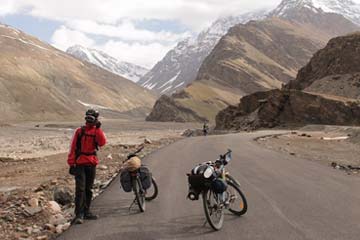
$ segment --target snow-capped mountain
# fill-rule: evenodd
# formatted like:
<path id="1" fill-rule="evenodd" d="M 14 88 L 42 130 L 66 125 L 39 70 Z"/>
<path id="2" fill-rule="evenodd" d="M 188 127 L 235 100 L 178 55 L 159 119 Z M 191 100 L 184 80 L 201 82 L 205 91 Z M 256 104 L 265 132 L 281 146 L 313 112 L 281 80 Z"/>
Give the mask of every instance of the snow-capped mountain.
<path id="1" fill-rule="evenodd" d="M 69 47 L 66 52 L 79 59 L 85 61 L 92 63 L 104 69 L 128 79 L 134 82 L 138 82 L 139 79 L 146 74 L 149 70 L 143 67 L 130 63 L 119 60 L 101 51 L 94 49 L 86 48 L 79 45 L 74 45 L 76 46 Z"/>
<path id="2" fill-rule="evenodd" d="M 201 32 L 198 36 L 186 39 L 178 43 L 176 47 L 168 52 L 164 58 L 159 62 L 145 75 L 137 82 L 144 87 L 155 91 L 161 94 L 170 94 L 176 91 L 184 88 L 195 79 L 200 66 L 205 58 L 208 56 L 219 40 L 223 36 L 226 34 L 229 28 L 239 23 L 244 23 L 250 20 L 258 20 L 263 18 L 267 15 L 268 11 L 264 10 L 254 11 L 237 16 L 233 16 L 219 19 L 212 24 L 209 28 Z"/>
<path id="3" fill-rule="evenodd" d="M 339 14 L 343 16 L 354 23 L 360 26 L 360 5 L 351 0 L 283 0 L 278 6 L 277 8 L 272 11 L 269 15 L 272 16 L 289 17 L 289 10 L 296 9 L 300 7 L 305 7 L 317 12 L 321 9 L 324 12 L 335 13 Z"/>

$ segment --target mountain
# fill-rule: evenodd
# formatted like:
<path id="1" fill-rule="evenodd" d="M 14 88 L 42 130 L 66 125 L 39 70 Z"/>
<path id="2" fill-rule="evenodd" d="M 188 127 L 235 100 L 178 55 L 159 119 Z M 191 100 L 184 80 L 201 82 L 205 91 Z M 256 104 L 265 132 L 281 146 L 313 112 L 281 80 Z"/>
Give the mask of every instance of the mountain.
<path id="1" fill-rule="evenodd" d="M 354 23 L 360 26 L 360 5 L 351 0 L 283 0 L 278 7 L 271 12 L 269 16 L 291 17 L 293 16 L 294 11 L 300 8 L 306 8 L 311 10 L 315 12 L 321 11 L 331 13 L 335 13 L 339 14 L 343 16 Z"/>
<path id="2" fill-rule="evenodd" d="M 358 63 L 360 59 L 360 33 L 357 33 L 331 39 L 325 48 L 316 53 L 309 63 L 303 68 L 299 72 L 296 79 L 292 81 L 281 90 L 272 90 L 265 92 L 259 92 L 243 97 L 237 106 L 230 106 L 218 114 L 216 118 L 216 129 L 223 129 L 248 130 L 281 126 L 302 126 L 308 124 L 353 125 L 360 125 L 360 66 Z"/>
<path id="3" fill-rule="evenodd" d="M 222 36 L 225 35 L 229 28 L 239 23 L 244 23 L 250 20 L 262 19 L 268 13 L 264 10 L 246 13 L 235 17 L 222 18 L 213 23 L 209 28 L 201 32 L 198 36 L 186 39 L 178 43 L 176 47 L 168 52 L 164 58 L 159 62 L 146 74 L 139 80 L 139 84 L 160 94 L 170 94 L 184 88 L 195 79 L 199 68 L 203 61 L 210 53 Z"/>
<path id="4" fill-rule="evenodd" d="M 113 73 L 136 82 L 150 70 L 143 67 L 130 63 L 119 60 L 101 51 L 94 49 L 86 48 L 79 45 L 75 45 L 68 48 L 66 52 L 79 59 L 83 61 L 87 61 Z"/>
<path id="5" fill-rule="evenodd" d="M 295 8 L 286 8 L 286 11 L 282 11 L 287 17 L 275 16 L 273 11 L 267 19 L 259 21 L 251 21 L 245 24 L 239 24 L 231 28 L 228 32 L 218 43 L 211 53 L 203 62 L 194 82 L 180 92 L 172 95 L 172 99 L 180 105 L 191 110 L 201 117 L 214 121 L 217 113 L 228 106 L 236 104 L 240 97 L 259 91 L 265 91 L 269 89 L 279 88 L 295 77 L 299 69 L 306 64 L 315 52 L 325 46 L 330 38 L 358 30 L 359 27 L 339 14 L 325 12 L 320 9 L 310 9 L 305 5 L 301 7 L 296 4 Z M 155 107 L 147 119 L 151 121 L 162 121 L 160 115 L 154 114 L 158 112 Z M 159 104 L 154 106 L 159 108 Z"/>
<path id="6" fill-rule="evenodd" d="M 134 114 L 145 115 L 151 108 L 155 100 L 154 95 L 131 81 L 102 69 L 92 64 L 80 61 L 32 36 L 6 25 L 0 24 L 0 106 L 1 112 L 0 121 L 56 121 L 81 119 L 85 109 L 89 107 L 96 107 L 107 116 L 111 117 L 121 115 Z"/>

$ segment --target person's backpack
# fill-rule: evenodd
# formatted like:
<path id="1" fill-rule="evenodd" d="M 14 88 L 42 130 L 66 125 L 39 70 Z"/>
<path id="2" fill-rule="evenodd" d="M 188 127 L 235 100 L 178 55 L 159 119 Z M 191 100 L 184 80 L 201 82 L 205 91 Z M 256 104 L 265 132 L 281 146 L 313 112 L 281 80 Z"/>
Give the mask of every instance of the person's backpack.
<path id="1" fill-rule="evenodd" d="M 82 125 L 80 134 L 78 134 L 77 139 L 75 153 L 75 161 L 82 155 L 90 156 L 94 155 L 95 156 L 97 155 L 98 147 L 98 145 L 96 141 L 96 135 L 94 134 L 86 134 L 85 130 L 86 128 L 87 127 L 83 126 Z M 85 137 L 90 137 L 93 139 L 95 147 L 95 151 L 90 153 L 82 152 L 82 142 L 81 144 L 82 139 L 85 135 Z"/>

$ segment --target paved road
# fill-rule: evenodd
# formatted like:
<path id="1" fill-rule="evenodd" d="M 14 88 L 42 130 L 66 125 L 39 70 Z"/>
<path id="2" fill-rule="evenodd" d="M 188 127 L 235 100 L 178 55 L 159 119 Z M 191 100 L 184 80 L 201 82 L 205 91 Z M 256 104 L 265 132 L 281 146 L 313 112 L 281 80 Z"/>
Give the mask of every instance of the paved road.
<path id="1" fill-rule="evenodd" d="M 152 169 L 160 187 L 160 195 L 155 201 L 147 204 L 147 209 L 145 213 L 139 213 L 135 210 L 129 212 L 128 207 L 132 200 L 132 195 L 124 193 L 119 187 L 119 180 L 114 181 L 107 191 L 94 201 L 94 212 L 101 214 L 101 218 L 96 221 L 89 221 L 82 225 L 74 226 L 59 238 L 71 240 L 92 239 L 198 239 L 239 239 L 243 240 L 248 239 L 291 240 L 296 239 L 331 240 L 360 240 L 360 177 L 348 176 L 341 172 L 316 163 L 264 149 L 253 141 L 255 137 L 275 132 L 260 132 L 253 133 L 215 136 L 185 139 L 152 154 L 145 161 Z M 219 232 L 213 232 L 209 226 L 203 226 L 205 218 L 200 200 L 193 202 L 186 199 L 187 189 L 187 181 L 185 175 L 194 165 L 201 162 L 214 159 L 228 148 L 234 149 L 233 160 L 227 169 L 240 181 L 249 203 L 248 213 L 242 217 L 237 217 L 230 214 L 226 215 L 223 229 Z"/>

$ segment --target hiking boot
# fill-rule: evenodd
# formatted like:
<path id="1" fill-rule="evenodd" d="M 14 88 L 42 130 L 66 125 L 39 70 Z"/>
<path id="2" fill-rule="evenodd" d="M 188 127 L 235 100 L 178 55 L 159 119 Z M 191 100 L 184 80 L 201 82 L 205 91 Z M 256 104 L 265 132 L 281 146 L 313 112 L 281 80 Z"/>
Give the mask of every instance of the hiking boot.
<path id="1" fill-rule="evenodd" d="M 97 220 L 98 219 L 98 215 L 96 215 L 90 212 L 89 212 L 85 214 L 84 215 L 84 219 L 87 220 Z"/>
<path id="2" fill-rule="evenodd" d="M 83 221 L 83 217 L 81 216 L 76 216 L 73 220 L 71 224 L 81 224 L 85 221 Z"/>

